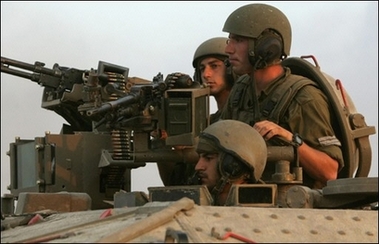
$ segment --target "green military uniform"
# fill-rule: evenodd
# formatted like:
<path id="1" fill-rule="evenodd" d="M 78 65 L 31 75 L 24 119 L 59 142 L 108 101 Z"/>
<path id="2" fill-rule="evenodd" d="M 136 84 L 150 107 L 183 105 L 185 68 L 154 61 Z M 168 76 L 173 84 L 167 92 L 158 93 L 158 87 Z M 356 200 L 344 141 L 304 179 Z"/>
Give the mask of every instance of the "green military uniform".
<path id="1" fill-rule="evenodd" d="M 217 110 L 216 112 L 210 115 L 210 124 L 212 124 L 220 119 L 221 114 L 221 110 Z"/>
<path id="2" fill-rule="evenodd" d="M 340 141 L 336 138 L 332 127 L 333 115 L 329 110 L 330 106 L 325 95 L 316 86 L 308 85 L 300 89 L 290 103 L 288 108 L 279 119 L 278 124 L 282 127 L 294 133 L 296 132 L 300 134 L 306 144 L 327 154 L 338 161 L 340 169 L 344 166 Z M 237 81 L 232 90 L 220 117 L 222 119 L 233 119 L 242 121 L 252 126 L 257 122 L 265 119 L 272 120 L 264 115 L 263 111 L 271 97 L 270 96 L 285 82 L 290 79 L 308 79 L 306 78 L 291 74 L 291 70 L 285 67 L 285 73 L 270 83 L 268 87 L 260 93 L 258 97 L 255 94 L 255 88 L 251 79 L 248 75 L 243 76 Z M 274 170 L 273 164 L 268 164 L 262 177 L 262 180 L 269 181 Z M 314 180 L 307 175 L 306 172 L 303 172 L 303 180 L 304 184 L 312 188 Z M 269 144 L 275 144 L 275 141 L 270 140 Z M 257 104 L 254 99 L 257 99 Z"/>

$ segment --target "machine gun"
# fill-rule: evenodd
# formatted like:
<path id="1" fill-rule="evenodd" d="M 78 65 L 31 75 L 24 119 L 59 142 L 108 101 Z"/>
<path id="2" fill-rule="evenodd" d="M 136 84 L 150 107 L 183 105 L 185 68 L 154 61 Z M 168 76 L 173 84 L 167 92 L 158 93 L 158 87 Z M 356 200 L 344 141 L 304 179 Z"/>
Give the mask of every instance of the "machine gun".
<path id="1" fill-rule="evenodd" d="M 55 64 L 52 69 L 45 68 L 43 63 L 36 61 L 34 65 L 1 57 L 1 72 L 25 78 L 38 83 L 43 87 L 42 107 L 55 112 L 63 117 L 70 125 L 64 124 L 60 134 L 47 134 L 43 137 L 37 137 L 33 140 L 16 139 L 15 143 L 10 143 L 11 183 L 9 187 L 12 194 L 16 196 L 22 192 L 84 192 L 90 194 L 93 209 L 108 207 L 104 200 L 112 200 L 114 192 L 121 190 L 131 191 L 131 169 L 145 166 L 146 162 L 169 161 L 174 162 L 179 161 L 193 163 L 197 162 L 198 154 L 193 150 L 194 139 L 209 123 L 209 88 L 193 88 L 169 89 L 160 73 L 151 81 L 135 77 L 128 77 L 129 68 L 99 61 L 97 69 L 83 70 L 64 67 Z M 152 132 L 166 131 L 169 136 L 164 140 L 153 137 Z M 190 146 L 181 150 L 174 150 L 173 146 Z"/>
<path id="2" fill-rule="evenodd" d="M 44 63 L 36 61 L 34 65 L 2 57 L 1 58 L 1 72 L 7 73 L 13 75 L 28 79 L 39 84 L 44 87 L 42 99 L 42 108 L 51 110 L 62 116 L 71 126 L 74 131 L 91 131 L 92 124 L 90 119 L 81 115 L 77 109 L 81 102 L 81 94 L 80 92 L 83 86 L 83 76 L 88 75 L 88 71 L 64 67 L 55 64 L 52 69 L 45 68 Z M 23 71 L 25 70 L 34 72 L 32 73 Z M 18 69 L 11 68 L 12 66 L 18 68 Z"/>
<path id="3" fill-rule="evenodd" d="M 134 77 L 128 77 L 128 68 L 100 61 L 97 69 L 83 70 L 62 67 L 57 64 L 51 69 L 44 68 L 42 62 L 37 62 L 33 65 L 1 57 L 1 71 L 37 82 L 44 87 L 42 107 L 54 111 L 68 121 L 71 125 L 64 125 L 60 134 L 46 133 L 44 137 L 37 137 L 32 140 L 16 139 L 10 146 L 11 181 L 9 189 L 15 199 L 21 194 L 21 202 L 26 201 L 26 192 L 55 193 L 64 191 L 72 193 L 85 193 L 90 196 L 92 209 L 101 209 L 111 207 L 106 201 L 112 201 L 116 195 L 123 197 L 119 190 L 131 191 L 131 169 L 145 166 L 147 162 L 176 162 L 195 163 L 199 158 L 193 147 L 196 136 L 209 125 L 209 88 L 188 88 L 182 84 L 189 84 L 186 80 L 182 81 L 179 89 L 170 89 L 163 79 L 163 75 L 159 73 L 151 81 Z M 316 206 L 321 207 L 330 206 L 335 199 L 330 196 L 340 198 L 340 190 L 336 193 L 334 187 L 339 188 L 347 183 L 344 181 L 328 188 L 329 192 L 326 200 L 321 201 L 318 193 L 297 185 L 302 185 L 302 169 L 299 164 L 298 157 L 292 146 L 269 146 L 267 150 L 267 164 L 275 163 L 275 170 L 270 184 L 242 186 L 233 188 L 232 203 L 259 204 L 274 206 L 278 203 L 282 206 Z M 377 177 L 367 184 L 366 179 L 355 181 L 364 186 L 370 194 L 339 200 L 336 204 L 350 205 L 356 201 L 367 202 L 377 201 Z M 175 193 L 175 189 L 150 189 L 150 200 L 162 201 L 180 196 L 185 193 L 191 192 L 185 187 Z M 238 199 L 239 195 L 257 196 L 261 199 Z M 165 140 L 160 140 L 159 131 L 166 131 L 168 136 Z M 11 69 L 10 65 L 34 72 L 32 73 Z M 75 198 L 75 205 L 89 201 Z M 348 186 L 344 194 L 348 195 L 352 193 Z M 35 203 L 36 208 L 40 207 L 43 201 Z M 54 195 L 54 200 L 66 197 Z M 175 146 L 189 146 L 180 150 Z M 308 197 L 316 200 L 308 204 Z M 299 192 L 303 193 L 303 198 L 299 198 Z M 293 198 L 288 202 L 287 196 Z M 195 196 L 203 196 L 201 192 Z M 153 131 L 158 135 L 154 138 Z M 239 194 L 243 191 L 249 194 Z"/>

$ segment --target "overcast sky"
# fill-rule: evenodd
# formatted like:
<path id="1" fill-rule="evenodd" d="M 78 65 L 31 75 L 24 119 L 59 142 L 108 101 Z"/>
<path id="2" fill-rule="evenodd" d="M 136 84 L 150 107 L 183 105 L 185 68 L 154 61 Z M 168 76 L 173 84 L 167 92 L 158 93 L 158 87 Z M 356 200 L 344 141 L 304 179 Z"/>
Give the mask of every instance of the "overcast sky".
<path id="1" fill-rule="evenodd" d="M 32 64 L 36 61 L 44 62 L 46 68 L 52 68 L 55 62 L 62 66 L 83 69 L 96 68 L 99 60 L 130 68 L 129 75 L 151 80 L 159 71 L 165 75 L 178 71 L 193 75 L 192 60 L 195 49 L 205 40 L 217 36 L 227 37 L 228 33 L 221 32 L 226 19 L 235 9 L 253 2 L 241 1 L 219 2 L 56 2 L 11 2 L 1 1 L 1 56 L 22 61 Z M 357 111 L 365 116 L 366 123 L 378 129 L 378 2 L 281 2 L 268 2 L 283 11 L 290 21 L 292 28 L 292 47 L 290 56 L 314 55 L 324 72 L 340 80 L 354 101 Z M 41 103 L 43 88 L 37 84 L 28 80 L 1 73 L 1 194 L 8 193 L 6 186 L 10 184 L 9 157 L 5 154 L 9 149 L 9 143 L 14 142 L 16 135 L 23 139 L 31 139 L 44 136 L 45 131 L 49 131 L 53 134 L 58 134 L 65 120 L 53 112 L 41 108 Z M 132 191 L 147 191 L 147 186 L 162 186 L 155 164 L 151 163 L 147 166 L 132 171 Z M 378 138 L 376 134 L 370 137 L 373 153 L 372 168 L 369 176 L 378 176 Z M 217 109 L 212 101 L 211 112 Z"/>

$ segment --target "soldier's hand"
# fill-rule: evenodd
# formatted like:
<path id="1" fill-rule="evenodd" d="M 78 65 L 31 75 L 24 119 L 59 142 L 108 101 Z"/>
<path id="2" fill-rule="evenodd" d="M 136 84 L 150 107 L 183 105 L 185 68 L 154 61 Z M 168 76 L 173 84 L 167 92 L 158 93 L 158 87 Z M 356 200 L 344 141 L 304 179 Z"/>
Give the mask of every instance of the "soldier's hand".
<path id="1" fill-rule="evenodd" d="M 193 84 L 193 82 L 192 78 L 188 75 L 183 73 L 177 72 L 167 75 L 165 81 L 166 86 L 167 84 L 168 89 L 177 88 L 191 88 Z"/>

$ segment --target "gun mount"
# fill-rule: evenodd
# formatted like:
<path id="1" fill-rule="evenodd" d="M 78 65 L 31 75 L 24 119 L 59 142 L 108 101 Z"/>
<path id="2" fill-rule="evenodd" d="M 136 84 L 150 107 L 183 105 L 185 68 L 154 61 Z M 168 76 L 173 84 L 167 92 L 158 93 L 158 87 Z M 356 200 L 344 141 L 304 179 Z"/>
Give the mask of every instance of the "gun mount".
<path id="1" fill-rule="evenodd" d="M 24 140 L 17 138 L 15 142 L 10 144 L 11 172 L 10 192 L 16 196 L 22 192 L 56 192 L 63 191 L 88 193 L 92 199 L 94 208 L 101 208 L 108 205 L 103 200 L 110 200 L 119 189 L 130 191 L 130 169 L 146 166 L 146 162 L 169 160 L 195 163 L 198 157 L 193 148 L 174 150 L 174 146 L 193 146 L 195 137 L 209 124 L 209 88 L 192 88 L 170 89 L 164 84 L 163 77 L 160 73 L 151 81 L 134 77 L 128 77 L 128 68 L 100 61 L 97 69 L 84 70 L 62 67 L 57 64 L 51 69 L 45 68 L 43 63 L 37 62 L 33 65 L 1 57 L 1 71 L 13 75 L 29 79 L 43 86 L 42 108 L 51 110 L 62 116 L 70 125 L 64 124 L 60 135 L 47 134 L 43 137 L 37 137 L 33 140 Z M 165 130 L 169 136 L 163 141 L 159 139 L 159 132 Z M 152 132 L 158 132 L 158 138 L 152 137 Z"/>

